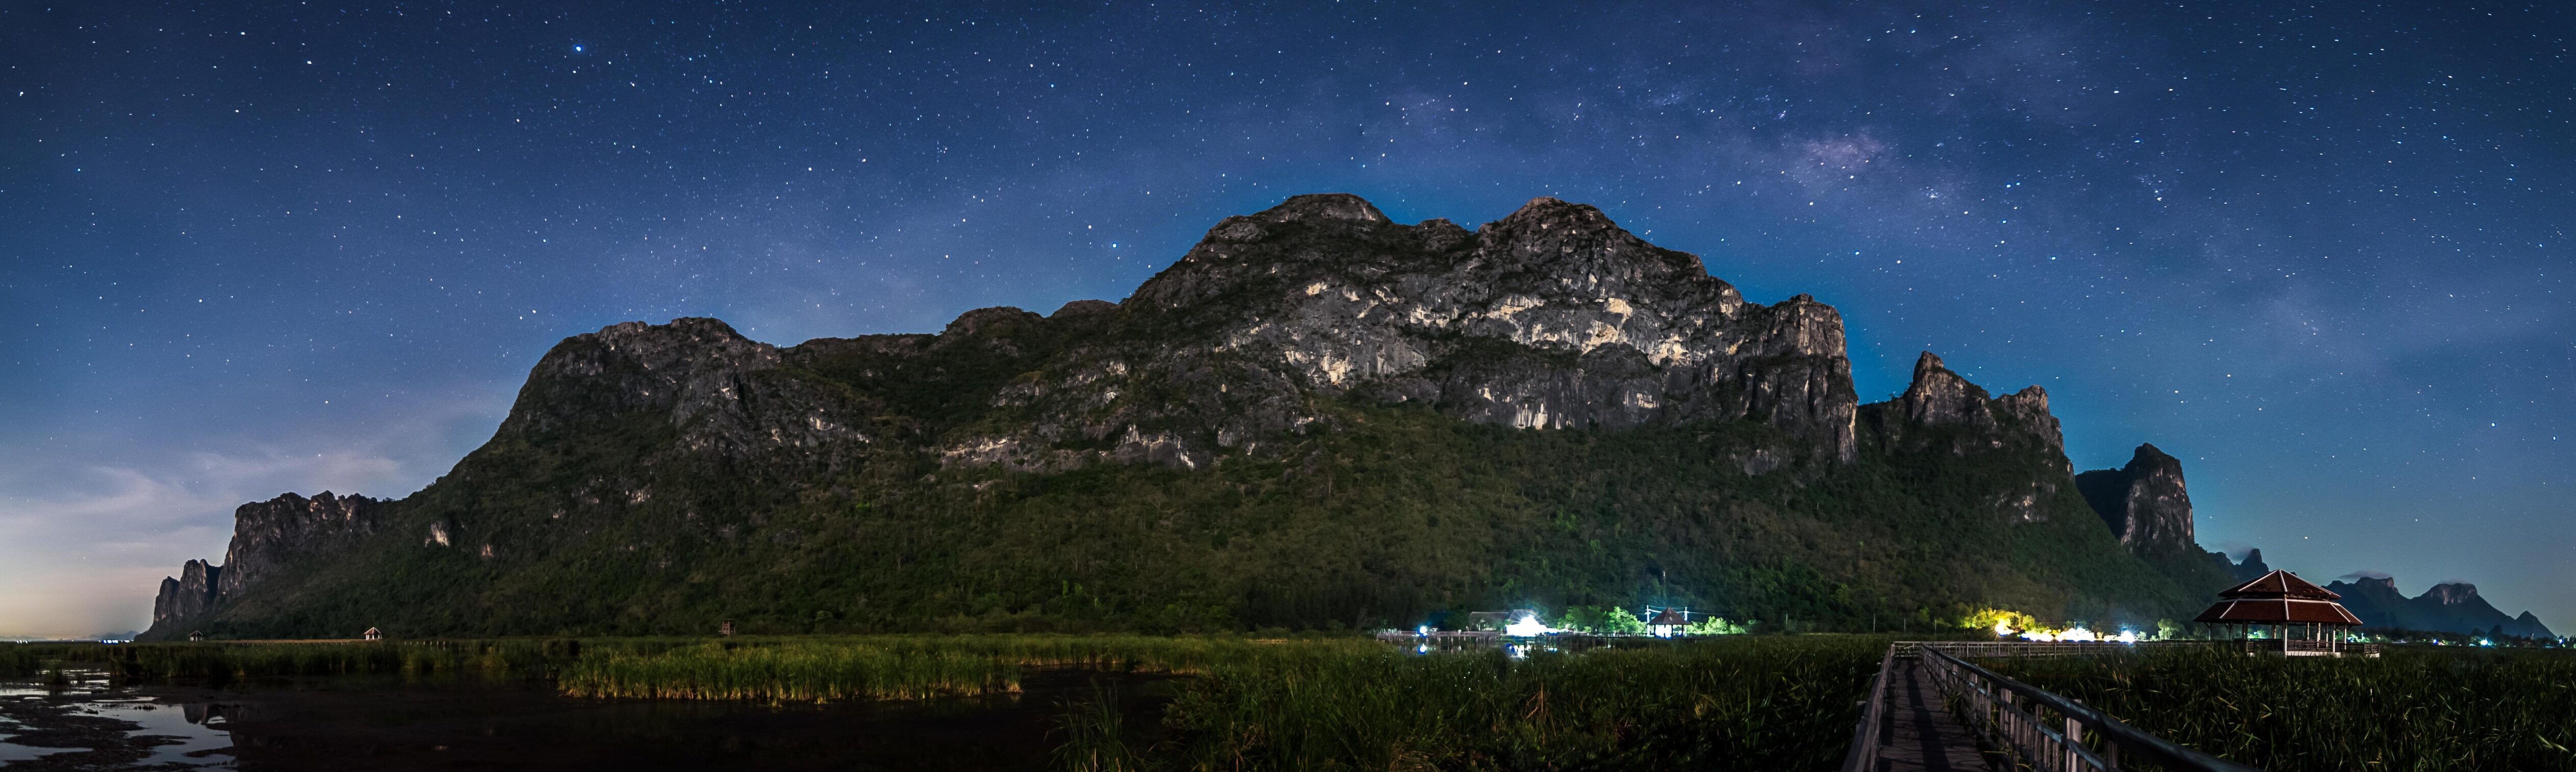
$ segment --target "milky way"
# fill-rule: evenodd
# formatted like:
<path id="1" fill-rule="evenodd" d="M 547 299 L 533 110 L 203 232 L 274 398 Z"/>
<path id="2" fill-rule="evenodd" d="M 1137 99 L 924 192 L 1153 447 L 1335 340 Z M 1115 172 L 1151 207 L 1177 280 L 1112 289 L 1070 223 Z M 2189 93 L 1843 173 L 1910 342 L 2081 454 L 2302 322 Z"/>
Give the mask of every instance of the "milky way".
<path id="1" fill-rule="evenodd" d="M 2320 581 L 2359 569 L 2393 573 L 2406 590 L 2462 578 L 2504 608 L 2576 628 L 2576 479 L 2576 328 L 2563 223 L 2576 208 L 2576 82 L 2565 6 L 2273 7 L 2269 4 L 1775 5 L 1677 13 L 1670 4 L 1401 7 L 1354 2 L 1212 9 L 1126 2 L 1051 8 L 673 3 L 309 5 L 0 2 L 0 634 L 80 634 L 141 625 L 155 581 L 183 558 L 220 554 L 233 504 L 292 490 L 402 495 L 427 483 L 496 427 L 524 371 L 557 339 L 621 321 L 716 315 L 764 341 L 936 328 L 968 308 L 1122 297 L 1220 220 L 1304 191 L 1357 192 L 1399 219 L 1493 220 L 1539 194 L 1592 203 L 1655 243 L 1696 253 L 1756 302 L 1808 291 L 1844 312 L 1863 398 L 1899 391 L 1917 351 L 1930 349 L 1988 388 L 2048 387 L 2079 469 L 2115 466 L 2147 440 L 2185 460 L 2207 546 L 2247 548 Z"/>

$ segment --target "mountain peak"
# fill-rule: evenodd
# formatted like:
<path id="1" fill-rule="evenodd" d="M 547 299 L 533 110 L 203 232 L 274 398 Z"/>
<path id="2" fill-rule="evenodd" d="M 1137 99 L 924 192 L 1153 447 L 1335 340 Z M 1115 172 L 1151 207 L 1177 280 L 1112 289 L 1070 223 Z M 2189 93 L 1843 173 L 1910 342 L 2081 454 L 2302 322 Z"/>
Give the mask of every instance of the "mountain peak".
<path id="1" fill-rule="evenodd" d="M 1918 358 L 1909 387 L 1898 399 L 1908 421 L 1924 425 L 1963 425 L 1980 428 L 1991 428 L 1994 423 L 1987 392 L 1947 368 L 1940 356 L 1926 350 Z"/>
<path id="2" fill-rule="evenodd" d="M 1296 194 L 1281 203 L 1259 213 L 1255 217 L 1275 222 L 1314 221 L 1347 221 L 1385 223 L 1389 220 L 1378 208 L 1360 196 L 1344 193 Z"/>
<path id="3" fill-rule="evenodd" d="M 2478 589 L 2472 584 L 2463 582 L 2449 582 L 2435 585 L 2426 592 L 2424 597 L 2430 597 L 2447 606 L 2464 604 L 2479 599 Z"/>
<path id="4" fill-rule="evenodd" d="M 2123 544 L 2139 552 L 2195 548 L 2193 513 L 2180 461 L 2149 444 L 2140 444 L 2130 461 L 2120 469 L 2087 471 L 2075 477 L 2080 491 Z"/>
<path id="5" fill-rule="evenodd" d="M 2127 468 L 2134 470 L 2139 470 L 2163 467 L 2174 469 L 2178 474 L 2180 467 L 2180 461 L 2150 443 L 2143 443 L 2135 449 Z"/>

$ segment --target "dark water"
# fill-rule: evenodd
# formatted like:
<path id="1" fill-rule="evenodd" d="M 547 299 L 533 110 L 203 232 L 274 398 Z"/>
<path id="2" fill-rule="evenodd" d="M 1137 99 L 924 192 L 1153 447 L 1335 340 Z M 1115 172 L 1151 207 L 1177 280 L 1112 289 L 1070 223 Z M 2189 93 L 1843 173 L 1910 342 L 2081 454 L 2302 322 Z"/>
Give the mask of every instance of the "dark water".
<path id="1" fill-rule="evenodd" d="M 342 681 L 238 688 L 112 687 L 93 674 L 69 689 L 47 690 L 24 682 L 0 684 L 0 767 L 9 770 L 207 769 L 290 770 L 611 769 L 629 771 L 735 769 L 790 770 L 1037 770 L 1050 768 L 1049 751 L 1060 739 L 1049 735 L 1065 701 L 1091 699 L 1095 681 L 1118 689 L 1129 727 L 1152 727 L 1170 688 L 1163 677 L 1050 670 L 1025 676 L 1019 696 L 927 702 L 858 702 L 826 705 L 575 699 L 556 695 L 540 687 L 460 685 L 430 687 Z"/>

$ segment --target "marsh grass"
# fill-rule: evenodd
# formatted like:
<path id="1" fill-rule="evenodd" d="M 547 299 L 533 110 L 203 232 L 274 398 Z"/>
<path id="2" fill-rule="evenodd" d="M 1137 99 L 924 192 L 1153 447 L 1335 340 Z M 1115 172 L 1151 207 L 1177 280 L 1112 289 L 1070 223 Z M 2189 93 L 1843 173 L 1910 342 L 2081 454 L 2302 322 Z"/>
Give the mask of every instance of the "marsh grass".
<path id="1" fill-rule="evenodd" d="M 2251 657 L 2218 649 L 2165 649 L 2136 654 L 2081 658 L 1990 660 L 1981 664 L 2039 687 L 2082 700 L 2150 732 L 2209 753 L 2278 772 L 2317 770 L 2576 770 L 2576 674 L 2576 652 L 2553 650 L 2478 650 L 2390 647 L 2380 659 Z"/>
<path id="2" fill-rule="evenodd" d="M 1055 764 L 1075 770 L 1600 769 L 1826 769 L 1838 761 L 1860 698 L 1889 639 L 1869 636 L 1752 636 L 1513 658 L 1501 651 L 1420 655 L 1366 639 L 1257 640 L 1231 636 L 913 635 L 552 640 L 524 639 L 301 644 L 177 643 L 77 647 L 20 652 L 0 665 L 50 660 L 96 663 L 122 680 L 212 682 L 326 676 L 517 678 L 581 697 L 773 701 L 910 700 L 1019 694 L 1022 674 L 1043 669 L 1186 675 L 1161 683 L 1150 698 L 1102 685 L 1057 704 Z M 1129 711 L 1172 693 L 1155 726 Z"/>
<path id="3" fill-rule="evenodd" d="M 1055 723 L 1056 731 L 1064 740 L 1054 748 L 1052 755 L 1059 768 L 1073 772 L 1133 772 L 1144 769 L 1144 760 L 1137 757 L 1131 748 L 1122 707 L 1124 695 L 1117 686 L 1093 680 L 1087 697 L 1059 702 L 1060 713 Z"/>
<path id="4" fill-rule="evenodd" d="M 1197 770 L 1470 769 L 1825 769 L 1837 762 L 1885 639 L 1859 636 L 1802 636 L 1676 643 L 1666 646 L 1512 658 L 1500 651 L 1415 656 L 1393 651 L 1278 647 L 1217 665 L 1186 683 L 1165 718 L 1175 737 L 1149 754 L 1160 768 Z"/>
<path id="5" fill-rule="evenodd" d="M 44 660 L 37 645 L 0 642 L 0 678 L 18 678 L 30 676 L 38 672 L 42 667 Z"/>
<path id="6" fill-rule="evenodd" d="M 1096 671 L 1195 674 L 1276 646 L 1238 638 L 1205 637 L 1006 635 L 924 636 L 734 638 L 646 652 L 597 644 L 560 676 L 564 691 L 575 696 L 778 701 L 825 701 L 845 699 L 924 699 L 1017 693 L 1024 669 L 1075 669 Z M 1386 647 L 1369 641 L 1343 639 L 1289 644 L 1319 650 L 1378 652 Z"/>

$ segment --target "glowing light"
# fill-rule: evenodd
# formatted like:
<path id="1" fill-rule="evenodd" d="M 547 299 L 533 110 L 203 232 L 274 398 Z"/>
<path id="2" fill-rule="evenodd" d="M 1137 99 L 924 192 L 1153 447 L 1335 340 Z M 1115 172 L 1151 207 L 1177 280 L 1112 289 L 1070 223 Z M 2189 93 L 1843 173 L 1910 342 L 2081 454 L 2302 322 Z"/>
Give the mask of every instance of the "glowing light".
<path id="1" fill-rule="evenodd" d="M 2137 633 L 2133 630 L 2123 629 L 2120 633 L 2114 640 L 2126 644 L 2133 644 L 2138 642 L 2139 638 Z"/>
<path id="2" fill-rule="evenodd" d="M 1522 618 L 1505 626 L 1505 633 L 1510 636 L 1517 637 L 1533 637 L 1558 632 L 1555 628 L 1549 627 L 1537 620 L 1534 615 L 1524 615 Z"/>
<path id="3" fill-rule="evenodd" d="M 2019 636 L 2025 640 L 2037 642 L 2050 642 L 2056 640 L 2056 636 L 2049 632 L 2042 630 L 2022 631 Z"/>
<path id="4" fill-rule="evenodd" d="M 2089 642 L 2101 640 L 2098 636 L 2088 629 L 2082 628 L 2077 628 L 2060 632 L 2057 637 L 2058 641 L 2079 642 Z"/>
<path id="5" fill-rule="evenodd" d="M 2009 619 L 2001 619 L 1996 622 L 1994 628 L 1995 634 L 1999 636 L 2010 636 L 2013 632 L 2011 628 Z"/>
<path id="6" fill-rule="evenodd" d="M 1427 636 L 1431 629 L 1426 625 L 1417 628 L 1417 635 L 1422 636 Z"/>

